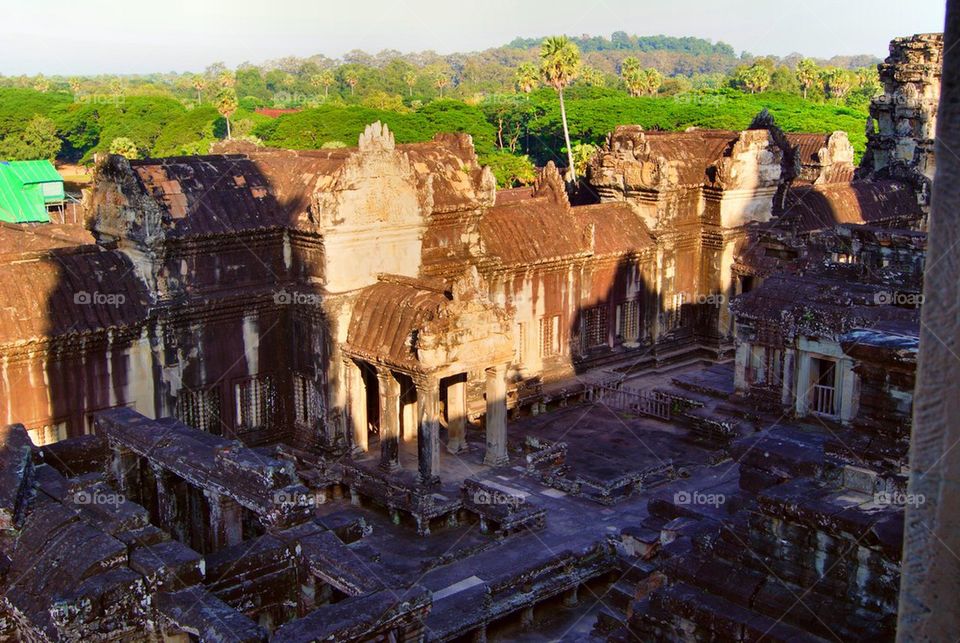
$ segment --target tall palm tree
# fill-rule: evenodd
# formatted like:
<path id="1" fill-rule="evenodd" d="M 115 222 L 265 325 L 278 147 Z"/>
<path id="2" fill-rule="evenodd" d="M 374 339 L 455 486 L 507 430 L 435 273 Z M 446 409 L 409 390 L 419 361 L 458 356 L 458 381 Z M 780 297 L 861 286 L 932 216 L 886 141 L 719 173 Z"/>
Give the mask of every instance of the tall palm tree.
<path id="1" fill-rule="evenodd" d="M 226 138 L 231 139 L 231 129 L 230 118 L 238 108 L 238 102 L 235 89 L 231 87 L 225 87 L 219 92 L 217 107 L 218 111 L 224 118 L 226 122 Z"/>
<path id="2" fill-rule="evenodd" d="M 796 70 L 796 76 L 802 88 L 803 94 L 803 98 L 807 99 L 808 90 L 820 79 L 820 71 L 815 62 L 807 57 L 798 62 Z"/>
<path id="3" fill-rule="evenodd" d="M 206 85 L 205 80 L 203 76 L 199 74 L 195 74 L 192 79 L 193 87 L 197 93 L 197 100 L 198 106 L 202 101 L 202 91 Z"/>
<path id="4" fill-rule="evenodd" d="M 324 88 L 324 95 L 326 99 L 328 96 L 329 87 L 335 83 L 335 75 L 331 69 L 324 69 L 320 75 L 320 81 Z"/>
<path id="5" fill-rule="evenodd" d="M 657 93 L 663 82 L 663 76 L 656 68 L 648 68 L 645 73 L 645 89 L 648 94 L 653 95 Z"/>
<path id="6" fill-rule="evenodd" d="M 322 80 L 319 74 L 314 74 L 309 76 L 308 80 L 308 84 L 313 88 L 317 90 L 322 86 Z"/>
<path id="7" fill-rule="evenodd" d="M 403 78 L 404 82 L 408 87 L 408 96 L 412 97 L 412 91 L 417 81 L 417 75 L 414 71 L 410 71 L 405 73 Z"/>
<path id="8" fill-rule="evenodd" d="M 829 95 L 835 99 L 835 103 L 839 104 L 840 100 L 846 96 L 850 89 L 852 82 L 851 78 L 852 74 L 846 70 L 838 68 L 831 68 L 824 73 L 824 79 Z"/>
<path id="9" fill-rule="evenodd" d="M 347 72 L 344 78 L 346 83 L 350 86 L 351 92 L 353 96 L 355 87 L 359 83 L 359 78 L 357 72 L 351 71 Z"/>
<path id="10" fill-rule="evenodd" d="M 442 100 L 444 88 L 449 85 L 450 81 L 448 77 L 445 73 L 441 72 L 436 75 L 435 80 L 435 85 L 439 91 L 439 96 Z"/>
<path id="11" fill-rule="evenodd" d="M 561 115 L 571 177 L 574 183 L 577 179 L 576 172 L 566 115 L 563 91 L 576 77 L 580 66 L 580 52 L 577 46 L 565 36 L 553 36 L 545 39 L 541 46 L 540 56 L 541 60 L 541 73 L 545 82 L 553 87 L 558 93 Z"/>
<path id="12" fill-rule="evenodd" d="M 520 64 L 517 68 L 515 74 L 516 85 L 522 92 L 528 94 L 534 90 L 538 83 L 540 74 L 535 64 L 528 62 Z"/>
<path id="13" fill-rule="evenodd" d="M 581 70 L 579 81 L 588 86 L 595 87 L 604 87 L 606 82 L 603 72 L 593 67 L 584 66 Z"/>
<path id="14" fill-rule="evenodd" d="M 644 89 L 646 82 L 646 76 L 641 67 L 640 62 L 636 57 L 629 56 L 623 59 L 621 63 L 621 77 L 630 94 L 635 97 L 641 95 Z"/>

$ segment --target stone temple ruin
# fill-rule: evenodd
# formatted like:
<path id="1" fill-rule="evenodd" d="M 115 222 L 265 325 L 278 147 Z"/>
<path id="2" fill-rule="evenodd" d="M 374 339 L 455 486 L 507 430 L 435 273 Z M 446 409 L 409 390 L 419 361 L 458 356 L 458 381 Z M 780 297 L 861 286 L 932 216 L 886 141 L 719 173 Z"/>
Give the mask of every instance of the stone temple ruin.
<path id="1" fill-rule="evenodd" d="M 896 39 L 881 72 L 886 91 L 873 105 L 868 152 L 858 169 L 845 133 L 786 133 L 765 113 L 746 131 L 653 132 L 619 126 L 590 164 L 587 180 L 596 202 L 572 206 L 559 171 L 548 164 L 533 188 L 499 191 L 465 135 L 441 134 L 429 143 L 400 145 L 385 124 L 369 125 L 353 149 L 293 151 L 226 143 L 217 155 L 130 161 L 116 155 L 98 159 L 94 186 L 83 197 L 87 225 L 0 226 L 0 413 L 0 636 L 3 640 L 332 641 L 565 640 L 751 640 L 892 639 L 895 632 L 917 354 L 942 36 Z"/>

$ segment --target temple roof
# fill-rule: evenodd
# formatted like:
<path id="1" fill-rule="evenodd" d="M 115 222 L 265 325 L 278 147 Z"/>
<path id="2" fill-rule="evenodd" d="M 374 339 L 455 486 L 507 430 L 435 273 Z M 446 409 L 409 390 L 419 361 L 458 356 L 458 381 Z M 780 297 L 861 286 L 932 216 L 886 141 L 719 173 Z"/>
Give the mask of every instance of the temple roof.
<path id="1" fill-rule="evenodd" d="M 758 320 L 774 323 L 784 335 L 800 334 L 815 337 L 826 337 L 838 340 L 841 335 L 856 328 L 871 328 L 883 323 L 896 323 L 911 327 L 919 327 L 920 308 L 907 308 L 888 304 L 890 288 L 880 284 L 871 284 L 810 274 L 800 275 L 777 273 L 766 278 L 759 287 L 732 300 L 731 307 L 739 320 Z"/>
<path id="2" fill-rule="evenodd" d="M 879 224 L 915 220 L 922 216 L 922 211 L 917 201 L 914 190 L 905 184 L 893 181 L 860 182 L 813 185 L 803 185 L 788 189 L 784 197 L 778 228 L 784 225 L 795 226 L 798 232 L 808 232 L 832 227 L 840 223 Z"/>
<path id="3" fill-rule="evenodd" d="M 344 352 L 372 363 L 382 363 L 407 372 L 443 372 L 453 374 L 506 362 L 513 357 L 510 317 L 488 300 L 476 270 L 472 268 L 450 283 L 391 275 L 380 275 L 381 281 L 365 288 L 355 297 Z"/>
<path id="4" fill-rule="evenodd" d="M 530 264 L 591 252 L 589 235 L 568 207 L 560 207 L 548 197 L 542 196 L 492 207 L 484 212 L 480 225 L 481 242 L 485 254 L 495 258 L 505 265 L 520 264 Z"/>
<path id="5" fill-rule="evenodd" d="M 711 167 L 728 154 L 740 136 L 739 132 L 724 130 L 704 130 L 696 129 L 683 132 L 670 132 L 654 131 L 644 132 L 651 154 L 667 161 L 675 172 L 677 182 L 683 185 L 696 185 L 714 182 L 707 172 L 707 168 Z"/>
<path id="6" fill-rule="evenodd" d="M 0 263 L 0 299 L 6 304 L 0 307 L 0 344 L 21 343 L 45 337 L 83 334 L 135 325 L 147 318 L 149 298 L 145 285 L 137 276 L 129 259 L 119 252 L 90 247 L 78 252 L 51 252 L 33 259 Z"/>
<path id="7" fill-rule="evenodd" d="M 412 284 L 389 282 L 381 282 L 365 288 L 356 298 L 348 331 L 347 343 L 351 352 L 361 354 L 373 361 L 380 359 L 393 365 L 413 369 L 419 368 L 415 345 L 415 335 L 426 323 L 443 317 L 450 298 L 447 293 L 439 290 L 427 290 Z"/>
<path id="8" fill-rule="evenodd" d="M 199 236 L 282 226 L 288 221 L 274 186 L 250 158 L 240 155 L 210 155 L 129 161 L 141 191 L 155 200 L 171 221 L 170 235 L 178 236 Z"/>
<path id="9" fill-rule="evenodd" d="M 375 123 L 361 135 L 358 147 L 327 150 L 285 150 L 259 147 L 243 142 L 224 142 L 214 147 L 220 154 L 127 161 L 114 155 L 105 161 L 103 176 L 125 185 L 125 162 L 134 176 L 135 191 L 124 190 L 128 199 L 144 196 L 159 206 L 168 235 L 181 237 L 204 236 L 280 227 L 294 227 L 304 222 L 315 195 L 350 188 L 349 181 L 341 185 L 350 167 L 358 165 L 367 154 L 373 159 L 387 154 L 407 168 L 423 202 L 434 212 L 476 209 L 493 203 L 493 175 L 478 163 L 471 138 L 464 134 L 438 134 L 432 141 L 396 146 L 388 127 Z"/>

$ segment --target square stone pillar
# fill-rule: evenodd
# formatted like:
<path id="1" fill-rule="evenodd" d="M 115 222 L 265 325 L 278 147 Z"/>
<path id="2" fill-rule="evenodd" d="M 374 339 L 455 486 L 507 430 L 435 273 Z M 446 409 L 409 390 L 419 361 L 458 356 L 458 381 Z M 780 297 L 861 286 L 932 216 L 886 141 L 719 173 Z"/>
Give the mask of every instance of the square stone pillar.
<path id="1" fill-rule="evenodd" d="M 415 400 L 405 401 L 403 395 L 401 396 L 402 422 L 402 431 L 401 438 L 403 442 L 411 442 L 418 438 L 419 424 L 419 419 L 418 402 Z"/>
<path id="2" fill-rule="evenodd" d="M 390 472 L 400 469 L 399 454 L 400 406 L 400 384 L 389 368 L 377 367 L 377 374 L 380 392 L 380 429 L 381 455 L 380 468 Z"/>
<path id="3" fill-rule="evenodd" d="M 784 350 L 783 365 L 783 372 L 781 386 L 781 404 L 785 407 L 793 406 L 794 396 L 794 385 L 796 378 L 796 350 L 788 348 Z"/>
<path id="4" fill-rule="evenodd" d="M 140 495 L 139 456 L 131 450 L 119 445 L 111 445 L 111 452 L 112 456 L 109 463 L 109 474 L 117 488 L 130 500 L 139 501 Z"/>
<path id="5" fill-rule="evenodd" d="M 178 496 L 178 481 L 176 476 L 155 464 L 151 463 L 154 478 L 156 482 L 156 491 L 159 525 L 163 529 L 167 531 L 177 540 L 189 546 L 189 532 L 186 527 L 183 515 L 186 505 L 186 498 Z"/>
<path id="6" fill-rule="evenodd" d="M 204 489 L 203 494 L 208 504 L 210 525 L 209 538 L 206 544 L 208 552 L 214 552 L 226 547 L 242 543 L 242 507 L 232 499 L 224 497 L 214 491 Z"/>
<path id="7" fill-rule="evenodd" d="M 809 353 L 804 351 L 798 351 L 797 356 L 798 363 L 797 374 L 797 380 L 795 384 L 795 412 L 798 417 L 806 416 L 809 405 L 809 399 L 812 388 L 810 380 L 811 376 L 811 358 Z"/>
<path id="8" fill-rule="evenodd" d="M 351 445 L 354 453 L 362 453 L 368 451 L 367 389 L 360 366 L 352 360 L 344 360 L 344 367 L 347 383 L 349 423 L 351 436 Z"/>
<path id="9" fill-rule="evenodd" d="M 735 391 L 746 393 L 750 385 L 747 379 L 747 371 L 749 367 L 751 348 L 750 343 L 743 341 L 739 341 L 736 346 L 735 355 L 735 371 L 734 375 L 735 381 Z"/>
<path id="10" fill-rule="evenodd" d="M 466 402 L 466 376 L 456 376 L 458 377 L 447 386 L 447 421 L 448 437 L 447 450 L 453 454 L 457 454 L 467 449 L 465 433 L 467 409 Z"/>
<path id="11" fill-rule="evenodd" d="M 418 426 L 418 478 L 420 483 L 426 485 L 439 484 L 439 417 L 438 413 L 439 401 L 439 384 L 436 378 L 426 377 L 416 381 L 417 397 L 417 407 L 419 411 Z"/>
<path id="12" fill-rule="evenodd" d="M 502 364 L 486 370 L 486 448 L 484 463 L 491 466 L 502 466 L 508 464 L 506 424 L 506 409 L 507 405 L 506 392 L 506 367 Z"/>
<path id="13" fill-rule="evenodd" d="M 857 376 L 853 370 L 854 360 L 844 359 L 837 362 L 837 390 L 839 397 L 839 404 L 836 410 L 842 422 L 849 423 L 855 418 L 859 401 L 859 393 L 857 385 Z"/>

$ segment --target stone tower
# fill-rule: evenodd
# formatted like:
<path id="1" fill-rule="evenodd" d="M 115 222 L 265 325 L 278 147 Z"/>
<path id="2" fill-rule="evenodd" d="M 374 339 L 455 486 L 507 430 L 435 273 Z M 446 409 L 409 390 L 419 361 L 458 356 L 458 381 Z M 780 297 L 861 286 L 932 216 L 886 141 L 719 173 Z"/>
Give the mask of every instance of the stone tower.
<path id="1" fill-rule="evenodd" d="M 890 54 L 877 69 L 885 92 L 872 101 L 867 127 L 868 145 L 859 173 L 864 177 L 907 179 L 916 186 L 923 204 L 927 204 L 935 169 L 934 147 L 933 143 L 940 92 L 943 45 L 943 34 L 931 33 L 898 38 L 890 41 Z"/>

